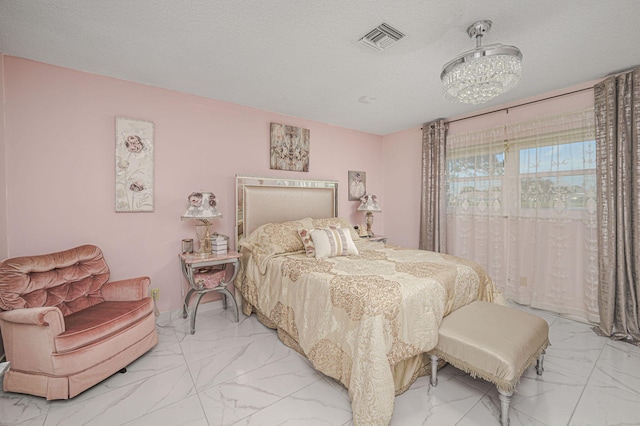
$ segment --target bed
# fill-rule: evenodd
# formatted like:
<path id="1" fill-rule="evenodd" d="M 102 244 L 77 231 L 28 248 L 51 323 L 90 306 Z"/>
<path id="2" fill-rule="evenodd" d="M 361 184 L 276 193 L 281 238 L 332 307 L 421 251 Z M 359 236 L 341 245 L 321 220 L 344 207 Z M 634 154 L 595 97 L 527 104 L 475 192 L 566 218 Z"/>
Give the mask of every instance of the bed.
<path id="1" fill-rule="evenodd" d="M 338 216 L 338 181 L 302 180 L 236 176 L 237 210 L 236 244 L 243 256 L 235 285 L 244 315 L 254 314 L 265 326 L 276 329 L 282 342 L 306 356 L 317 370 L 343 384 L 348 390 L 352 402 L 353 420 L 355 425 L 388 425 L 393 413 L 395 395 L 402 393 L 420 376 L 430 372 L 428 351 L 437 345 L 438 328 L 442 318 L 451 312 L 475 300 L 498 302 L 501 298 L 492 281 L 481 267 L 472 261 L 438 253 L 399 247 L 361 239 L 348 221 Z M 335 237 L 328 250 L 324 234 Z"/>

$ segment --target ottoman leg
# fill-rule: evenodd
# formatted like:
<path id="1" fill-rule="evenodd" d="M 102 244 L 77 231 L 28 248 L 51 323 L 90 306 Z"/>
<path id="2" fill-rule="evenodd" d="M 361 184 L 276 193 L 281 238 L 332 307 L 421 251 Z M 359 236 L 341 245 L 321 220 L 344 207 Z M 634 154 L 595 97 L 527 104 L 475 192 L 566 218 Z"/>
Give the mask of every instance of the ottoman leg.
<path id="1" fill-rule="evenodd" d="M 437 375 L 438 357 L 435 355 L 430 355 L 431 367 L 431 376 L 430 380 L 431 386 L 436 387 L 438 383 L 437 379 Z"/>
<path id="2" fill-rule="evenodd" d="M 509 426 L 509 409 L 511 398 L 514 392 L 508 392 L 498 389 L 500 402 L 501 404 L 501 408 L 500 421 L 502 426 Z"/>
<path id="3" fill-rule="evenodd" d="M 543 364 L 545 352 L 544 350 L 539 357 L 536 364 L 536 369 L 537 375 L 542 375 L 544 370 L 543 365 Z"/>

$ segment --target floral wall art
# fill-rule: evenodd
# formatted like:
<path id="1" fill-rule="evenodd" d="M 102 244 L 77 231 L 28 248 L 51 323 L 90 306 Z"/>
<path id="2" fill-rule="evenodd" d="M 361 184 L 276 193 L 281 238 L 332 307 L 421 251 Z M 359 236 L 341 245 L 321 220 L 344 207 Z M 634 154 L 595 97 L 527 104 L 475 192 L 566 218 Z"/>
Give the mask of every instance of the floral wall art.
<path id="1" fill-rule="evenodd" d="M 154 212 L 154 126 L 152 122 L 121 117 L 116 117 L 116 133 L 115 208 L 116 212 Z"/>
<path id="2" fill-rule="evenodd" d="M 309 172 L 309 165 L 310 131 L 307 129 L 275 123 L 271 123 L 270 132 L 271 151 L 270 154 L 270 169 Z"/>

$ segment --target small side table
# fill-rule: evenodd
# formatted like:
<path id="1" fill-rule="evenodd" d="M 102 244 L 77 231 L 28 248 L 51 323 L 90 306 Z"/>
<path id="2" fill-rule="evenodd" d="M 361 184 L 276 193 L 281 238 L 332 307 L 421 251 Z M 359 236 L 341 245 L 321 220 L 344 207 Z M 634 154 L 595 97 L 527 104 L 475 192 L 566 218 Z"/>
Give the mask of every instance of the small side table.
<path id="1" fill-rule="evenodd" d="M 240 254 L 230 250 L 225 254 L 217 255 L 213 254 L 205 256 L 187 253 L 182 253 L 179 255 L 182 271 L 188 282 L 191 288 L 186 295 L 183 307 L 183 318 L 187 318 L 189 302 L 194 293 L 198 293 L 192 309 L 190 323 L 190 334 L 195 334 L 195 323 L 198 306 L 204 294 L 214 291 L 218 292 L 222 294 L 223 304 L 225 310 L 227 307 L 227 298 L 229 298 L 233 306 L 235 315 L 235 322 L 239 322 L 239 310 L 235 299 L 233 295 L 226 287 L 234 281 L 238 271 Z M 224 277 L 215 287 L 207 287 L 201 283 L 196 283 L 194 279 L 194 274 L 197 269 L 223 265 L 222 271 L 225 271 L 229 264 L 233 266 L 233 272 L 232 276 L 228 281 L 224 281 Z"/>

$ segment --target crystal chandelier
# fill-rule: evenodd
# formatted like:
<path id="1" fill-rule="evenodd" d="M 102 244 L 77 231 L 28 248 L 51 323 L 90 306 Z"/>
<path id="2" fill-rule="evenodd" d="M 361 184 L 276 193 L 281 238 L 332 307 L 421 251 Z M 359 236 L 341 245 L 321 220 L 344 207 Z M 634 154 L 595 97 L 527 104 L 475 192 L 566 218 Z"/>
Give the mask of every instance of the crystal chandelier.
<path id="1" fill-rule="evenodd" d="M 448 101 L 476 104 L 484 103 L 495 97 L 512 89 L 519 84 L 521 77 L 521 66 L 522 54 L 517 47 L 498 44 L 481 46 L 482 36 L 490 30 L 492 22 L 488 20 L 480 20 L 468 27 L 467 32 L 470 38 L 476 38 L 476 48 L 463 53 L 449 62 L 443 67 L 440 78 L 443 84 L 443 95 Z"/>

